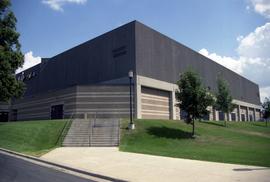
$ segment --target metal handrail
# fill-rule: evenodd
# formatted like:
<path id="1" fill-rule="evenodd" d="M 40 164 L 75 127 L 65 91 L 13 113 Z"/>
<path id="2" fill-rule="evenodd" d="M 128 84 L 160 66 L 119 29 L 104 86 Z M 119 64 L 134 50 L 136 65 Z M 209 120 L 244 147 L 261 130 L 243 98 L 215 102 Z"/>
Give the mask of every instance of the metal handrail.
<path id="1" fill-rule="evenodd" d="M 62 146 L 63 138 L 66 136 L 67 132 L 64 137 L 64 132 L 66 131 L 68 126 L 69 126 L 72 121 L 74 114 L 73 112 L 71 116 L 69 119 L 65 124 L 65 125 L 62 129 L 58 137 L 56 144 L 60 144 L 58 143 L 61 142 L 60 146 L 61 144 Z"/>
<path id="2" fill-rule="evenodd" d="M 120 144 L 121 135 L 120 131 L 121 127 L 120 129 L 120 122 L 121 124 L 120 119 L 119 117 L 118 122 L 118 147 Z"/>
<path id="3" fill-rule="evenodd" d="M 92 136 L 92 123 L 91 119 L 89 118 L 90 125 L 88 126 L 91 127 L 91 128 L 89 128 L 90 133 L 88 137 L 89 137 L 89 146 L 91 146 Z"/>
<path id="4" fill-rule="evenodd" d="M 92 127 L 88 130 L 90 131 L 89 138 L 89 146 L 92 146 L 93 130 L 94 131 L 93 129 L 95 126 L 97 116 L 97 112 L 95 112 L 95 116 L 93 121 L 93 119 L 91 120 L 90 118 L 90 125 L 88 126 Z"/>

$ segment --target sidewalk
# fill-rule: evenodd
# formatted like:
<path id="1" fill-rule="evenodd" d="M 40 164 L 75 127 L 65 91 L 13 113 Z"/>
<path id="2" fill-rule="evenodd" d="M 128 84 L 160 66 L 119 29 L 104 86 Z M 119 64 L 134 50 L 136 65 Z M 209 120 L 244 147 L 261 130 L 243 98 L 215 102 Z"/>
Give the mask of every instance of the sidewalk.
<path id="1" fill-rule="evenodd" d="M 65 147 L 63 148 L 58 148 L 48 153 L 41 157 L 43 159 L 91 172 L 116 178 L 123 180 L 134 181 L 156 181 L 154 182 L 163 181 L 184 181 L 193 182 L 198 181 L 203 182 L 220 181 L 238 181 L 249 182 L 269 181 L 270 177 L 270 168 L 220 163 L 199 161 L 194 160 L 180 159 L 148 155 L 123 152 L 118 151 L 118 148 L 73 148 Z"/>

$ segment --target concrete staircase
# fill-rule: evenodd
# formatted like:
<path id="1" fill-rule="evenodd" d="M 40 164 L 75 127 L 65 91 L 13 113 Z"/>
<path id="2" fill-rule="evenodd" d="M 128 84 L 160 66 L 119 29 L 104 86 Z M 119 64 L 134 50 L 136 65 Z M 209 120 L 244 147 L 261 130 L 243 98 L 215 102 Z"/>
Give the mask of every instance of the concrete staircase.
<path id="1" fill-rule="evenodd" d="M 119 119 L 109 119 L 105 118 L 107 119 L 98 119 L 94 120 L 92 127 L 91 136 L 90 146 L 97 147 L 103 147 L 118 146 L 119 144 L 119 138 L 120 126 Z"/>
<path id="2" fill-rule="evenodd" d="M 62 145 L 62 146 L 69 147 L 88 147 L 90 142 L 90 137 L 89 139 L 90 133 L 91 121 L 87 120 L 79 119 L 74 119 L 68 132 L 66 136 Z"/>
<path id="3" fill-rule="evenodd" d="M 106 118 L 106 119 L 99 118 L 97 119 L 86 120 L 78 119 L 74 119 L 70 128 L 66 136 L 62 145 L 66 147 L 103 147 L 118 146 L 119 144 L 120 129 L 120 124 L 119 119 L 110 119 Z"/>

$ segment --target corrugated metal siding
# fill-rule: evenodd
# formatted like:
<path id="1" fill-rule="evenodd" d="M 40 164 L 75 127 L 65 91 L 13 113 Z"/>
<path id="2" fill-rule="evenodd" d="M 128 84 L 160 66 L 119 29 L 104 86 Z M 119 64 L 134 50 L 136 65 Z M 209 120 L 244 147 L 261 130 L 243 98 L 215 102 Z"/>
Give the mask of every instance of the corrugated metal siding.
<path id="1" fill-rule="evenodd" d="M 143 76 L 167 82 L 174 83 L 179 79 L 179 75 L 191 67 L 199 73 L 206 87 L 210 87 L 212 91 L 216 92 L 217 88 L 216 83 L 218 75 L 220 74 L 228 81 L 234 99 L 235 99 L 255 104 L 260 105 L 259 89 L 257 84 L 254 83 L 213 61 L 192 50 L 160 33 L 140 23 L 136 22 L 135 30 L 136 38 L 136 64 L 137 74 Z"/>

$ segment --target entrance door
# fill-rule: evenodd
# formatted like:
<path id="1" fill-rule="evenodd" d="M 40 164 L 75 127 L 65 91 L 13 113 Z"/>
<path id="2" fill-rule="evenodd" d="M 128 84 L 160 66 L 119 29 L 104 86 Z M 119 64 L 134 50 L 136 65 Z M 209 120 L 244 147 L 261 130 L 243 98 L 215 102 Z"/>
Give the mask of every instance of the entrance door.
<path id="1" fill-rule="evenodd" d="M 249 115 L 249 121 L 253 121 L 253 115 Z"/>
<path id="2" fill-rule="evenodd" d="M 231 113 L 231 119 L 232 121 L 236 121 L 236 113 Z"/>
<path id="3" fill-rule="evenodd" d="M 0 112 L 0 122 L 7 122 L 9 118 L 8 119 L 9 112 Z"/>
<path id="4" fill-rule="evenodd" d="M 241 114 L 241 121 L 245 121 L 245 114 Z"/>
<path id="5" fill-rule="evenodd" d="M 142 87 L 141 90 L 141 106 L 142 118 L 157 119 L 169 119 L 170 117 L 170 93 L 167 91 L 160 90 L 146 87 Z"/>
<path id="6" fill-rule="evenodd" d="M 225 119 L 224 113 L 220 111 L 219 111 L 218 115 L 219 113 L 219 121 L 224 121 Z"/>
<path id="7" fill-rule="evenodd" d="M 63 104 L 59 104 L 61 105 L 55 105 L 51 106 L 51 119 L 63 119 Z"/>

